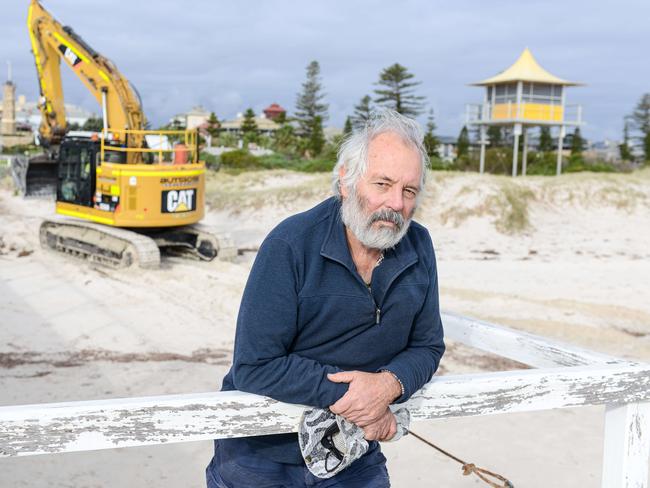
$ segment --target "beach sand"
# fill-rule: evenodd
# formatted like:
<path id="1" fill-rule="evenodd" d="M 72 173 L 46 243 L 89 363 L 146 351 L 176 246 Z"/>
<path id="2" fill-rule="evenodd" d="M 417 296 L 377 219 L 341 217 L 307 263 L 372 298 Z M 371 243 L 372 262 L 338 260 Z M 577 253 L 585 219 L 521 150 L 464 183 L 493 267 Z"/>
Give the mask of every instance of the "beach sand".
<path id="1" fill-rule="evenodd" d="M 256 249 L 267 232 L 283 218 L 312 206 L 329 195 L 329 175 L 274 171 L 212 176 L 207 187 L 210 209 L 204 221 L 232 234 L 238 246 L 248 250 L 234 262 L 200 262 L 165 256 L 160 270 L 109 270 L 47 252 L 38 247 L 39 221 L 53 214 L 53 202 L 17 198 L 4 180 L 0 194 L 0 405 L 8 405 L 216 391 L 230 364 L 238 305 Z M 628 359 L 650 360 L 650 171 L 626 175 L 575 174 L 554 178 L 531 177 L 515 179 L 454 173 L 429 173 L 429 187 L 415 218 L 430 230 L 437 253 L 442 310 L 460 313 Z M 517 487 L 599 487 L 602 465 L 604 406 L 414 423 L 413 430 L 467 461 L 507 476 Z M 204 487 L 203 471 L 212 454 L 210 441 L 139 448 L 0 459 L 0 486 L 105 487 Z M 467 487 L 484 485 L 473 477 L 462 477 L 460 466 L 411 437 L 384 446 L 394 487 Z M 512 369 L 517 364 L 452 343 L 441 364 L 441 375 Z"/>

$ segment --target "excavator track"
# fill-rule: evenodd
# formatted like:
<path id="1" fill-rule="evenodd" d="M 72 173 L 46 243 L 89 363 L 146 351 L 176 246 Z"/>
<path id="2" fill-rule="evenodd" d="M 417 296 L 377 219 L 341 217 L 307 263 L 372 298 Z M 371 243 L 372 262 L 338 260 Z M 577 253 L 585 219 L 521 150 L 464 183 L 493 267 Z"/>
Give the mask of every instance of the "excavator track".
<path id="1" fill-rule="evenodd" d="M 66 219 L 44 220 L 40 228 L 40 241 L 42 247 L 113 268 L 125 268 L 136 264 L 143 268 L 158 268 L 160 264 L 160 252 L 154 240 L 147 236 L 129 230 L 111 227 L 93 223 Z"/>
<path id="2" fill-rule="evenodd" d="M 223 233 L 203 224 L 195 224 L 186 226 L 163 229 L 152 231 L 146 230 L 147 235 L 155 241 L 159 248 L 170 254 L 174 254 L 209 261 L 217 257 L 221 260 L 233 260 L 237 255 L 237 249 L 229 234 Z"/>
<path id="3" fill-rule="evenodd" d="M 204 225 L 197 224 L 175 228 L 152 230 L 148 229 L 130 230 L 118 228 L 82 221 L 61 218 L 44 220 L 40 228 L 40 240 L 42 247 L 113 268 L 124 268 L 136 265 L 142 268 L 159 268 L 161 251 L 171 254 L 208 261 L 218 256 L 220 260 L 231 261 L 237 256 L 238 250 L 230 236 Z"/>

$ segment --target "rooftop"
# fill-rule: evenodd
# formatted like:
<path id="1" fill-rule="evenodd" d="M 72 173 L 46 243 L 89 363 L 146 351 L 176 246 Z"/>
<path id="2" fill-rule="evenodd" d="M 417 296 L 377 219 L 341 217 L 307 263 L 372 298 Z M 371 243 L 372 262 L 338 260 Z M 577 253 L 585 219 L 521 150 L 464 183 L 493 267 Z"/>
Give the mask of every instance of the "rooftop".
<path id="1" fill-rule="evenodd" d="M 515 63 L 505 70 L 490 78 L 470 84 L 474 86 L 482 86 L 519 81 L 544 83 L 551 84 L 569 86 L 577 86 L 582 84 L 562 79 L 550 73 L 539 65 L 529 49 L 525 48 Z"/>

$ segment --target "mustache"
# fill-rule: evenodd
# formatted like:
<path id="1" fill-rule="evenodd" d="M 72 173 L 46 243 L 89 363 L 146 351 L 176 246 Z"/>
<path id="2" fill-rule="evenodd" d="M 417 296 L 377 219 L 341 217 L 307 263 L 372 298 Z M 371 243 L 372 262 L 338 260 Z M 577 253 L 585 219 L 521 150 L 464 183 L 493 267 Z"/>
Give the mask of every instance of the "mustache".
<path id="1" fill-rule="evenodd" d="M 404 224 L 404 220 L 403 216 L 399 213 L 393 210 L 389 209 L 383 209 L 373 213 L 370 217 L 369 222 L 369 226 L 378 221 L 385 221 L 390 222 L 394 224 L 398 230 L 402 228 Z"/>

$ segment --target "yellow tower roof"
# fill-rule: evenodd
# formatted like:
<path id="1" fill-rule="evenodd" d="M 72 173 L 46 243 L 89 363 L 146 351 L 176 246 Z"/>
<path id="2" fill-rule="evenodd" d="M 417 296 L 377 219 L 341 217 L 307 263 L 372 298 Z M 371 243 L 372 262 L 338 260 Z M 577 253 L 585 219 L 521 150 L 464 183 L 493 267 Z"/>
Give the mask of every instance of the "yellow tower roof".
<path id="1" fill-rule="evenodd" d="M 562 79 L 553 75 L 541 67 L 535 59 L 529 49 L 526 47 L 515 63 L 505 70 L 495 76 L 479 82 L 472 83 L 473 86 L 483 86 L 518 81 L 544 83 L 569 86 L 576 86 L 581 84 Z"/>

